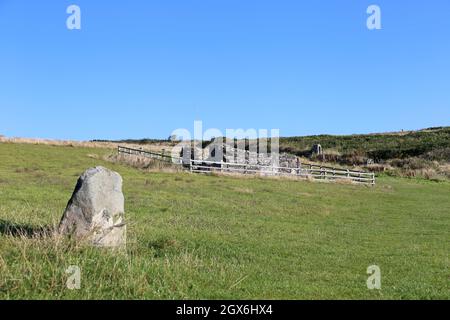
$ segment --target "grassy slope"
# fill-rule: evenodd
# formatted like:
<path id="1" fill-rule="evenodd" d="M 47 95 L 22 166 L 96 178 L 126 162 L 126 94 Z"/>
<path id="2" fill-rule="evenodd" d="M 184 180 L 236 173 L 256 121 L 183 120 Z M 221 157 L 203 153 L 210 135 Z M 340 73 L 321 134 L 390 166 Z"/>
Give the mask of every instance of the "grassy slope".
<path id="1" fill-rule="evenodd" d="M 450 148 L 450 127 L 438 128 L 394 134 L 395 133 L 382 133 L 367 135 L 354 135 L 338 136 L 328 135 L 297 137 L 280 138 L 280 146 L 282 150 L 300 154 L 306 150 L 309 151 L 314 144 L 320 144 L 326 149 L 333 149 L 344 154 L 350 154 L 354 153 L 363 154 L 378 160 L 384 160 L 396 158 L 401 158 L 417 156 L 421 156 L 429 152 L 448 149 Z M 438 160 L 445 160 L 450 161 L 447 157 Z"/>
<path id="2" fill-rule="evenodd" d="M 290 299 L 341 298 L 450 298 L 449 277 L 450 183 L 388 178 L 382 178 L 375 188 L 320 183 L 223 177 L 196 176 L 188 174 L 148 173 L 94 159 L 96 155 L 100 157 L 109 150 L 11 144 L 0 144 L 0 298 L 164 298 L 286 298 Z M 127 254 L 115 254 L 102 250 L 57 243 L 50 239 L 33 239 L 8 235 L 4 232 L 5 226 L 28 227 L 51 224 L 59 220 L 79 174 L 88 167 L 101 164 L 118 171 L 124 178 L 124 189 L 129 226 Z M 383 276 L 383 290 L 374 292 L 366 289 L 366 268 L 373 264 L 380 265 Z M 79 265 L 82 270 L 82 289 L 77 292 L 65 288 L 65 269 L 70 265 Z"/>

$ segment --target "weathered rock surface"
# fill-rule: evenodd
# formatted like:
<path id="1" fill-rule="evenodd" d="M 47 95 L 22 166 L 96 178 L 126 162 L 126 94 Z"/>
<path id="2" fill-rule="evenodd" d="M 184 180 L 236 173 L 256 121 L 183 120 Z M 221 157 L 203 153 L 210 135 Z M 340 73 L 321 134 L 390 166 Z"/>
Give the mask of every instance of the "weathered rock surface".
<path id="1" fill-rule="evenodd" d="M 103 167 L 99 166 L 87 170 L 80 177 L 60 223 L 59 230 L 60 234 L 73 236 L 80 240 L 86 240 L 95 246 L 106 247 L 123 247 L 126 243 L 126 227 L 124 219 L 124 197 L 122 191 L 122 177 L 117 173 Z"/>

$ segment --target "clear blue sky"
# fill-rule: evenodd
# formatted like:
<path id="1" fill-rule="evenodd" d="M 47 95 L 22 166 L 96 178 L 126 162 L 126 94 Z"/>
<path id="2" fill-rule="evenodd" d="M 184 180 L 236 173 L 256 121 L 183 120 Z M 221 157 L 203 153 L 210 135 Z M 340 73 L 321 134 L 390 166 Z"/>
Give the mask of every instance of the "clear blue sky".
<path id="1" fill-rule="evenodd" d="M 310 1 L 288 0 L 158 0 L 124 1 L 60 0 L 50 1 L 0 0 L 0 135 L 74 139 L 167 137 L 176 128 L 193 129 L 193 120 L 203 120 L 205 128 L 265 128 L 279 128 L 282 136 L 318 134 L 322 133 L 343 134 L 413 129 L 450 124 L 450 0 L 395 1 L 335 0 Z M 82 12 L 82 29 L 70 31 L 66 27 L 66 8 L 71 4 L 79 5 Z M 382 12 L 382 30 L 370 31 L 366 28 L 367 8 L 371 4 L 380 5 Z"/>

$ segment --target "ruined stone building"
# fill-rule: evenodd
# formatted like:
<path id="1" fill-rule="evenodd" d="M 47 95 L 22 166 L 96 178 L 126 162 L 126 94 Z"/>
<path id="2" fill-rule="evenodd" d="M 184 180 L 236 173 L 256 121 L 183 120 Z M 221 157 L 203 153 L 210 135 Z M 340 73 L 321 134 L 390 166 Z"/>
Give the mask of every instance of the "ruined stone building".
<path id="1" fill-rule="evenodd" d="M 276 153 L 272 154 L 264 150 L 266 152 L 258 152 L 258 148 L 253 147 L 253 150 L 247 150 L 252 148 L 244 145 L 240 146 L 237 146 L 233 143 L 229 144 L 221 142 L 220 143 L 214 142 L 203 148 L 201 148 L 200 144 L 188 144 L 182 148 L 180 156 L 185 164 L 189 164 L 191 160 L 201 160 L 211 162 L 217 162 L 266 166 L 293 168 L 297 168 L 301 167 L 300 159 L 296 156 L 285 153 Z"/>

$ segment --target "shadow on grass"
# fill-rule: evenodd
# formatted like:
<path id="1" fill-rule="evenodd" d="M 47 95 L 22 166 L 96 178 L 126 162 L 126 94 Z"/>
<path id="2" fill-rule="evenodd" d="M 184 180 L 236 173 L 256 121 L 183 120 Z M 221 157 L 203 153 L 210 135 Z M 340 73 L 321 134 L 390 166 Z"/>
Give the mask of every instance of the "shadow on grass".
<path id="1" fill-rule="evenodd" d="M 19 224 L 3 220 L 0 219 L 0 235 L 6 235 L 10 236 L 19 237 L 36 238 L 36 237 L 40 238 L 48 236 L 52 234 L 53 228 L 46 226 L 34 226 L 27 224 Z"/>
<path id="2" fill-rule="evenodd" d="M 180 245 L 178 241 L 171 239 L 163 238 L 161 239 L 149 242 L 147 246 L 150 249 L 154 250 L 154 256 L 157 257 L 161 257 L 173 250 L 174 250 L 180 247 Z"/>

